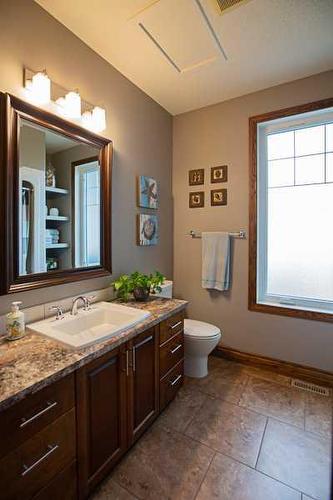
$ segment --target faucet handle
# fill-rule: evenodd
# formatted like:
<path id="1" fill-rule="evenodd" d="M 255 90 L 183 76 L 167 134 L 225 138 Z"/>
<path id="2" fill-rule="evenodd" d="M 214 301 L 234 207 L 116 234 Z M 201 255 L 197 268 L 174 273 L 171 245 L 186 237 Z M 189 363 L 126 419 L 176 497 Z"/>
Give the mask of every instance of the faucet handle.
<path id="1" fill-rule="evenodd" d="M 57 305 L 54 305 L 49 308 L 50 311 L 56 311 L 56 320 L 59 320 L 64 318 L 64 314 L 63 309 L 61 306 Z"/>
<path id="2" fill-rule="evenodd" d="M 84 297 L 86 298 L 86 305 L 85 310 L 90 310 L 92 301 L 97 297 L 95 295 L 91 295 L 91 296 Z"/>

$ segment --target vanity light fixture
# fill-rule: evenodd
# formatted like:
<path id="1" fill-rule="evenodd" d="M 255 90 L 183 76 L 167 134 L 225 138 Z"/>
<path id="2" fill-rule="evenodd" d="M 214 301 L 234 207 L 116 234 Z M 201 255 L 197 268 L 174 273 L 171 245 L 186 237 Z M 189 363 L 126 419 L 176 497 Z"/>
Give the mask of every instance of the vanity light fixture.
<path id="1" fill-rule="evenodd" d="M 60 111 L 63 114 L 68 118 L 77 119 L 81 118 L 81 99 L 80 94 L 76 91 L 69 91 L 65 96 L 60 98 L 56 100 L 56 104 L 57 104 Z"/>
<path id="2" fill-rule="evenodd" d="M 92 111 L 86 111 L 82 116 L 82 125 L 86 128 L 92 131 L 97 132 L 102 132 L 106 127 L 106 113 L 105 109 L 101 108 L 102 107 L 95 106 Z"/>
<path id="3" fill-rule="evenodd" d="M 50 103 L 51 97 L 51 81 L 45 71 L 43 72 L 38 72 L 33 75 L 31 79 L 27 79 L 25 83 L 25 87 L 28 92 L 28 95 L 31 101 L 38 104 L 43 105 Z"/>
<path id="4" fill-rule="evenodd" d="M 95 106 L 92 111 L 92 118 L 94 130 L 97 132 L 102 132 L 106 127 L 106 113 L 105 109 L 101 108 L 102 107 Z"/>
<path id="5" fill-rule="evenodd" d="M 52 100 L 51 89 L 51 82 L 45 70 L 41 72 L 35 72 L 25 67 L 24 74 L 26 97 L 31 103 L 45 107 L 47 110 L 60 115 L 81 125 L 92 132 L 99 133 L 106 129 L 106 112 L 104 108 L 98 106 L 94 106 L 87 102 L 81 100 L 81 96 L 77 90 L 70 91 L 52 81 L 52 87 L 53 99 L 56 94 L 57 100 Z M 82 108 L 86 111 L 82 114 Z"/>

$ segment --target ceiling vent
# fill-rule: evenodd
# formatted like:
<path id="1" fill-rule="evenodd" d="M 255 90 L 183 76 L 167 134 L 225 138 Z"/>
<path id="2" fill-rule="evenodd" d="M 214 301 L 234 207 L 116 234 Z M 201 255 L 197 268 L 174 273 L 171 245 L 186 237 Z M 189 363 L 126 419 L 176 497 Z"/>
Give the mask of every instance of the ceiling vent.
<path id="1" fill-rule="evenodd" d="M 217 0 L 218 5 L 222 13 L 226 10 L 240 3 L 244 2 L 244 0 Z"/>

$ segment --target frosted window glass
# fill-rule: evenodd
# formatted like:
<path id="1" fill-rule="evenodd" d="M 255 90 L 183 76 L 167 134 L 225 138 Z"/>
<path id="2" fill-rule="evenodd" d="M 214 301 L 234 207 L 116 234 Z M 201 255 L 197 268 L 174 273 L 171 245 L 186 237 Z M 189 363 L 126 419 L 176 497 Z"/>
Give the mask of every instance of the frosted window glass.
<path id="1" fill-rule="evenodd" d="M 268 162 L 268 187 L 274 187 L 290 185 L 294 184 L 294 159 L 285 159 L 283 160 L 272 160 Z"/>
<path id="2" fill-rule="evenodd" d="M 321 155 L 316 155 L 303 157 L 295 159 L 295 172 L 296 184 L 306 184 L 319 183 L 324 182 L 325 176 L 325 155 L 323 154 Z"/>
<path id="3" fill-rule="evenodd" d="M 268 135 L 267 139 L 268 159 L 269 160 L 282 158 L 286 158 L 294 156 L 294 132 L 293 131 L 289 132 L 286 132 Z"/>
<path id="4" fill-rule="evenodd" d="M 333 152 L 333 123 L 331 124 L 326 125 L 326 151 L 328 151 Z"/>
<path id="5" fill-rule="evenodd" d="M 333 182 L 333 153 L 329 153 L 326 157 L 326 181 L 329 182 Z"/>
<path id="6" fill-rule="evenodd" d="M 333 232 L 328 229 L 328 214 L 333 213 L 333 184 L 321 184 L 323 185 L 301 186 L 268 190 L 268 216 L 267 289 L 268 293 L 324 300 L 333 300 Z"/>
<path id="7" fill-rule="evenodd" d="M 95 205 L 96 206 L 88 206 L 87 209 L 87 255 L 88 265 L 95 264 L 100 262 L 100 225 L 96 222 L 99 221 L 99 213 L 100 207 Z"/>
<path id="8" fill-rule="evenodd" d="M 324 136 L 325 132 L 325 128 L 322 124 L 321 126 L 310 127 L 298 130 L 295 131 L 295 156 L 306 155 L 310 154 L 321 153 L 325 151 L 325 141 Z"/>

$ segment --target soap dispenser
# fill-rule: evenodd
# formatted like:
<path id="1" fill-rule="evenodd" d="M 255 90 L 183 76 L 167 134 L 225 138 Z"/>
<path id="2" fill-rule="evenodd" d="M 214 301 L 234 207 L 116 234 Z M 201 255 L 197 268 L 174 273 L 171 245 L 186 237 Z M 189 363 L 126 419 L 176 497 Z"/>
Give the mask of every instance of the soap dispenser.
<path id="1" fill-rule="evenodd" d="M 25 333 L 25 329 L 24 312 L 20 311 L 19 307 L 23 302 L 17 301 L 12 303 L 11 307 L 11 311 L 6 316 L 6 324 L 7 340 L 15 340 L 19 339 L 23 337 Z"/>

